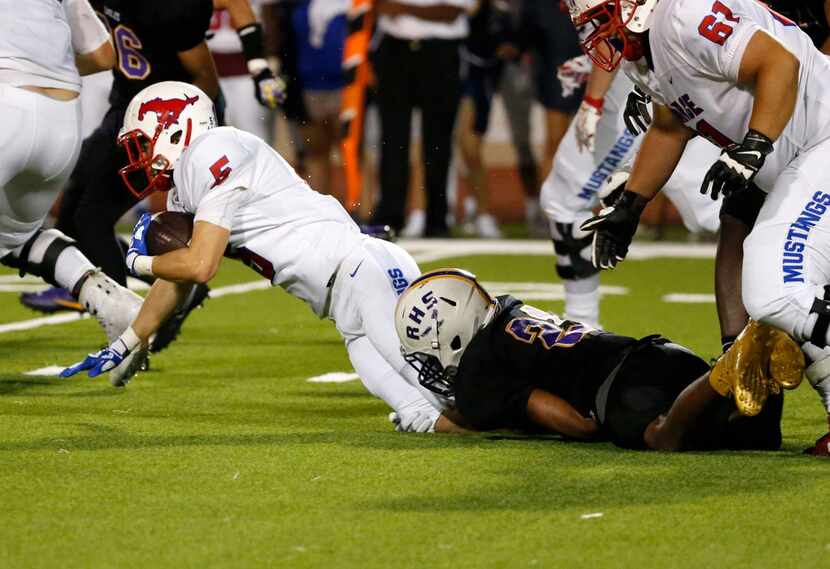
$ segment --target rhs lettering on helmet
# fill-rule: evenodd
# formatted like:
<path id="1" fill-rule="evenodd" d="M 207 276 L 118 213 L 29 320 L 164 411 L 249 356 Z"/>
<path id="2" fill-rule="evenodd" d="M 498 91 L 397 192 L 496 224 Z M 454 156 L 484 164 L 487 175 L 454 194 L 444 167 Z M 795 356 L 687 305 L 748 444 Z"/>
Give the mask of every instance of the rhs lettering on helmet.
<path id="1" fill-rule="evenodd" d="M 409 314 L 408 318 L 418 324 L 422 324 L 422 320 L 426 313 L 416 306 L 413 306 Z"/>
<path id="2" fill-rule="evenodd" d="M 198 95 L 191 97 L 186 97 L 183 99 L 162 99 L 159 97 L 144 102 L 140 105 L 138 113 L 138 120 L 143 120 L 146 113 L 151 112 L 156 114 L 158 122 L 163 128 L 167 128 L 173 124 L 177 124 L 180 115 L 186 107 L 195 103 L 199 99 Z"/>
<path id="3" fill-rule="evenodd" d="M 438 302 L 437 298 L 433 295 L 432 291 L 428 291 L 427 293 L 422 296 L 421 300 L 427 310 L 435 306 Z"/>

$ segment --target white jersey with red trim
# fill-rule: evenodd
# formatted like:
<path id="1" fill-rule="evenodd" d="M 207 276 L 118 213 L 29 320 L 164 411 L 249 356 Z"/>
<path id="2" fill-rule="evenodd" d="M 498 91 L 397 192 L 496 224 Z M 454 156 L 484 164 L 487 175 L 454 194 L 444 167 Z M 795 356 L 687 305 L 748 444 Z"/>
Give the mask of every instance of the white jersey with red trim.
<path id="1" fill-rule="evenodd" d="M 220 127 L 206 132 L 193 141 L 183 153 L 174 170 L 174 188 L 168 194 L 168 210 L 193 213 L 196 221 L 204 221 L 229 229 L 231 251 L 252 268 L 291 294 L 307 302 L 318 316 L 326 316 L 331 280 L 342 260 L 365 239 L 358 227 L 336 199 L 313 191 L 308 185 L 279 154 L 258 137 L 232 127 Z"/>
<path id="2" fill-rule="evenodd" d="M 649 38 L 655 76 L 660 93 L 673 111 L 691 128 L 720 146 L 742 141 L 747 131 L 753 104 L 753 92 L 738 85 L 738 75 L 742 57 L 749 42 L 756 32 L 763 31 L 773 37 L 797 57 L 800 63 L 797 98 L 794 113 L 754 182 L 769 192 L 783 168 L 802 152 L 830 136 L 830 101 L 826 98 L 830 89 L 830 63 L 814 46 L 810 39 L 796 24 L 772 11 L 756 0 L 716 0 L 712 4 L 698 0 L 663 0 L 656 6 Z"/>

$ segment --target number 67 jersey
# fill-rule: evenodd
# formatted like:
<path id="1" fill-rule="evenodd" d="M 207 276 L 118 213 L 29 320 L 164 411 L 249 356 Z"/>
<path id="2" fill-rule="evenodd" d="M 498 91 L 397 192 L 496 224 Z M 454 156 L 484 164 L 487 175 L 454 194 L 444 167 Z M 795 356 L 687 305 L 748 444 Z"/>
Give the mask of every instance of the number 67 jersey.
<path id="1" fill-rule="evenodd" d="M 191 82 L 191 75 L 183 68 L 177 53 L 192 49 L 204 41 L 208 30 L 213 9 L 213 0 L 91 0 L 92 7 L 104 17 L 111 33 L 117 56 L 117 63 L 113 70 L 114 80 L 109 103 L 116 107 L 126 107 L 133 96 L 150 84 L 170 80 Z"/>
<path id="2" fill-rule="evenodd" d="M 739 68 L 747 46 L 756 31 L 766 32 L 794 54 L 800 63 L 797 98 L 793 115 L 754 182 L 766 191 L 770 191 L 783 168 L 803 151 L 830 137 L 830 101 L 826 98 L 830 89 L 830 65 L 827 58 L 816 49 L 808 36 L 793 22 L 754 0 L 662 0 L 656 7 L 649 36 L 655 78 L 665 101 L 687 126 L 719 146 L 724 147 L 742 141 L 748 129 L 754 97 L 751 89 L 738 85 Z"/>

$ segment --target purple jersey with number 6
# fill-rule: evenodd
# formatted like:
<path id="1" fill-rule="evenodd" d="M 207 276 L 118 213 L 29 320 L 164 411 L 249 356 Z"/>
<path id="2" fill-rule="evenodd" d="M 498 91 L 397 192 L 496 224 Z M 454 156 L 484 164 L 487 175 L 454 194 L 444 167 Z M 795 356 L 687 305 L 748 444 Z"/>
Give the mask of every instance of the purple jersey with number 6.
<path id="1" fill-rule="evenodd" d="M 191 78 L 179 62 L 178 53 L 192 49 L 205 40 L 213 8 L 211 0 L 92 0 L 93 7 L 104 16 L 111 33 L 117 56 L 117 63 L 113 70 L 114 80 L 109 102 L 114 106 L 126 106 L 135 94 L 148 85 L 162 81 L 174 80 L 190 82 Z"/>

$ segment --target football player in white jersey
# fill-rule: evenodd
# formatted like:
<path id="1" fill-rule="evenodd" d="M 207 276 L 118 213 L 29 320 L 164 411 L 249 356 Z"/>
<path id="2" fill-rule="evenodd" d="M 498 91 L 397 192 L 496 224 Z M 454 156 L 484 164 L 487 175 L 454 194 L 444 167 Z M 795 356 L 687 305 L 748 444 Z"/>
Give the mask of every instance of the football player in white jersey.
<path id="1" fill-rule="evenodd" d="M 86 0 L 28 0 L 24 3 L 0 0 L 0 122 L 0 208 L 0 262 L 67 289 L 100 321 L 111 341 L 124 331 L 140 306 L 141 298 L 120 286 L 96 269 L 68 237 L 58 230 L 41 228 L 48 211 L 77 161 L 81 142 L 80 76 L 111 68 L 116 60 L 108 33 Z M 123 373 L 139 361 L 137 352 L 109 378 L 118 385 Z"/>
<path id="2" fill-rule="evenodd" d="M 813 362 L 806 372 L 830 415 L 830 353 L 827 349 L 830 319 L 830 259 L 825 252 L 830 244 L 830 197 L 823 185 L 830 153 L 830 103 L 825 102 L 830 83 L 830 61 L 814 47 L 809 37 L 793 22 L 754 0 L 716 0 L 712 3 L 687 0 L 568 0 L 575 24 L 591 26 L 591 32 L 582 46 L 598 65 L 612 71 L 622 59 L 635 60 L 645 57 L 667 105 L 654 106 L 654 119 L 645 137 L 625 190 L 613 205 L 582 226 L 596 232 L 594 254 L 597 265 L 608 269 L 624 259 L 643 207 L 662 187 L 674 169 L 688 141 L 697 133 L 724 148 L 705 175 L 701 191 L 715 196 L 745 191 L 752 182 L 769 193 L 744 247 L 742 298 L 750 317 L 783 329 L 803 344 Z"/>
<path id="3" fill-rule="evenodd" d="M 585 97 L 554 158 L 554 166 L 543 185 L 540 196 L 541 205 L 548 219 L 556 256 L 556 270 L 565 287 L 565 318 L 597 326 L 599 317 L 599 270 L 591 262 L 592 233 L 579 230 L 580 225 L 590 217 L 602 193 L 624 184 L 641 139 L 626 128 L 622 111 L 634 83 L 622 73 L 613 74 L 594 66 L 589 76 Z M 690 144 L 681 162 L 664 189 L 690 231 L 718 231 L 720 203 L 699 194 L 698 189 L 705 169 L 718 155 L 717 148 L 702 140 Z"/>
<path id="4" fill-rule="evenodd" d="M 412 257 L 396 245 L 364 235 L 335 198 L 314 192 L 279 154 L 258 137 L 232 127 L 217 127 L 211 100 L 195 86 L 179 82 L 162 82 L 143 89 L 130 103 L 119 138 L 132 163 L 121 171 L 125 182 L 138 190 L 168 190 L 168 209 L 196 215 L 190 246 L 158 256 L 148 256 L 145 241 L 150 216 L 144 216 L 136 227 L 126 263 L 133 274 L 158 277 L 133 324 L 114 343 L 64 372 L 65 377 L 86 369 L 91 377 L 114 368 L 126 355 L 143 346 L 172 311 L 190 282 L 208 282 L 215 275 L 226 249 L 273 283 L 306 302 L 318 317 L 333 319 L 344 340 L 353 366 L 368 390 L 382 399 L 395 411 L 399 431 L 434 431 L 443 403 L 418 384 L 416 374 L 403 359 L 393 323 L 394 309 L 398 296 L 420 272 Z"/>

